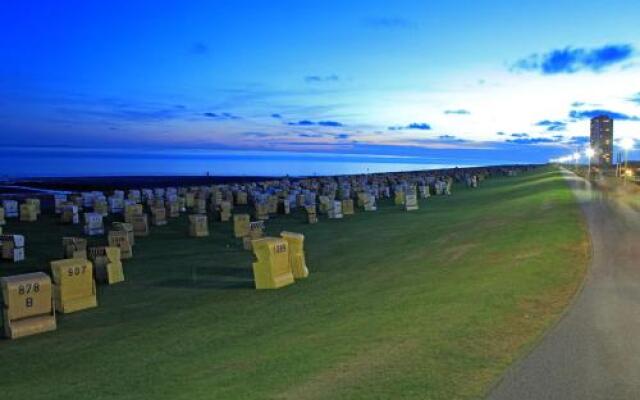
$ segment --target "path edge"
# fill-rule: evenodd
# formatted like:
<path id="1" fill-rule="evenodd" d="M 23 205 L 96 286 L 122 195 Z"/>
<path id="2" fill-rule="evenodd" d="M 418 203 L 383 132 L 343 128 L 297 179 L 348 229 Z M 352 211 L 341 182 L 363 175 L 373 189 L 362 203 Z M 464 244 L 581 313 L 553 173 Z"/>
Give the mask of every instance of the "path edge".
<path id="1" fill-rule="evenodd" d="M 551 323 L 549 327 L 536 337 L 531 344 L 521 351 L 514 359 L 514 360 L 500 376 L 494 379 L 478 399 L 487 399 L 493 391 L 497 389 L 504 380 L 508 372 L 518 370 L 521 366 L 524 360 L 539 347 L 546 337 L 555 331 L 560 322 L 564 319 L 572 309 L 585 288 L 587 282 L 591 277 L 592 266 L 594 257 L 594 249 L 592 237 L 589 229 L 587 219 L 583 209 L 580 205 L 573 189 L 569 187 L 576 201 L 576 205 L 580 208 L 584 223 L 587 228 L 589 252 L 589 258 L 584 276 L 575 292 L 567 305 L 562 311 L 556 320 Z M 578 175 L 562 167 L 557 169 L 563 173 L 563 178 L 566 180 L 568 176 L 580 177 Z"/>

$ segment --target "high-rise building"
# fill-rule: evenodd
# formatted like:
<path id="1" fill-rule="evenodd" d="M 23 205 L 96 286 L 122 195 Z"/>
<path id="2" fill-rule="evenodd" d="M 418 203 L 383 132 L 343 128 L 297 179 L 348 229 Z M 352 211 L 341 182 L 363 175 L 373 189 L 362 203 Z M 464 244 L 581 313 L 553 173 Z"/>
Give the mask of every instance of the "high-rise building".
<path id="1" fill-rule="evenodd" d="M 613 144 L 613 119 L 605 115 L 601 115 L 591 119 L 590 145 L 594 152 L 594 164 L 609 168 L 612 164 Z"/>

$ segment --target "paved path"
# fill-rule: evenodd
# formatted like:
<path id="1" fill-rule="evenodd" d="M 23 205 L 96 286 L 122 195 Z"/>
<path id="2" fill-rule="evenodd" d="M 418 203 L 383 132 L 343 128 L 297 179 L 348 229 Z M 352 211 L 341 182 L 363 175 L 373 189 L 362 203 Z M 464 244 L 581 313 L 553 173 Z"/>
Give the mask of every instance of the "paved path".
<path id="1" fill-rule="evenodd" d="M 640 399 L 640 214 L 614 204 L 586 181 L 567 172 L 566 177 L 578 198 L 587 220 L 593 244 L 593 260 L 584 288 L 562 320 L 546 335 L 538 346 L 523 360 L 508 370 L 502 381 L 488 396 L 491 400 L 602 399 L 620 400 L 627 399 Z"/>

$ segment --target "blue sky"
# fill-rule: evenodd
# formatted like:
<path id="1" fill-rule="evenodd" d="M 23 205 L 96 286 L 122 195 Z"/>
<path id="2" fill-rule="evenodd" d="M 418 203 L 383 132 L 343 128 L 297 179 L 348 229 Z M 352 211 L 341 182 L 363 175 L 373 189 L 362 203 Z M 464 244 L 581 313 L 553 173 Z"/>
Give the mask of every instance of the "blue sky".
<path id="1" fill-rule="evenodd" d="M 304 151 L 359 154 L 443 156 L 502 161 L 540 162 L 572 152 L 584 143 L 590 115 L 609 112 L 616 120 L 616 136 L 640 139 L 640 2 L 634 1 L 520 1 L 516 7 L 512 1 L 235 1 L 115 1 L 105 2 L 63 1 L 13 2 L 3 5 L 0 14 L 0 129 L 4 146 L 52 146 L 269 151 Z"/>

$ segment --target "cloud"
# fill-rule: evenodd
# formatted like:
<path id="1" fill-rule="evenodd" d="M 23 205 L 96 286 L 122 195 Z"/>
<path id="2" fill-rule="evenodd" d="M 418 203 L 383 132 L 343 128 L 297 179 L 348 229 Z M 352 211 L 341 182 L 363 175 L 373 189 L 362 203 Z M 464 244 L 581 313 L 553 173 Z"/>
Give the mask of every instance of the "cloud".
<path id="1" fill-rule="evenodd" d="M 432 129 L 430 125 L 426 123 L 410 123 L 409 125 L 403 126 L 392 126 L 388 127 L 388 130 L 394 131 L 403 130 L 430 130 Z"/>
<path id="2" fill-rule="evenodd" d="M 180 119 L 187 117 L 186 109 L 175 106 L 170 106 L 159 108 L 155 108 L 155 106 L 142 104 L 137 105 L 121 104 L 113 104 L 107 103 L 107 107 L 96 108 L 96 107 L 82 108 L 66 106 L 56 107 L 55 111 L 59 114 L 72 117 L 76 120 L 80 114 L 92 118 L 107 119 L 112 121 L 116 120 L 126 122 L 149 123 Z"/>
<path id="3" fill-rule="evenodd" d="M 253 137 L 264 138 L 268 137 L 273 136 L 272 134 L 263 132 L 255 132 L 251 131 L 249 132 L 245 132 L 244 131 L 243 136 Z"/>
<path id="4" fill-rule="evenodd" d="M 470 113 L 470 111 L 463 109 L 458 109 L 456 110 L 445 110 L 444 113 L 447 114 L 465 115 L 469 115 Z"/>
<path id="5" fill-rule="evenodd" d="M 415 23 L 405 18 L 401 17 L 374 17 L 372 18 L 368 18 L 364 20 L 364 24 L 368 27 L 378 29 L 409 29 L 415 27 Z"/>
<path id="6" fill-rule="evenodd" d="M 640 92 L 638 92 L 630 98 L 629 97 L 629 101 L 636 103 L 640 105 Z"/>
<path id="7" fill-rule="evenodd" d="M 319 126 L 332 127 L 342 127 L 344 126 L 342 123 L 334 121 L 321 121 L 317 123 Z"/>
<path id="8" fill-rule="evenodd" d="M 545 127 L 547 132 L 554 132 L 565 131 L 566 129 L 566 123 L 561 121 L 543 120 L 541 121 L 540 121 L 535 124 L 536 126 Z"/>
<path id="9" fill-rule="evenodd" d="M 290 122 L 286 125 L 295 126 L 311 126 L 315 125 L 315 123 L 311 121 L 307 120 L 299 120 L 301 121 L 294 122 Z"/>
<path id="10" fill-rule="evenodd" d="M 192 44 L 190 48 L 190 52 L 193 54 L 197 54 L 199 55 L 208 53 L 209 49 L 209 48 L 205 43 L 201 42 L 196 42 Z"/>
<path id="11" fill-rule="evenodd" d="M 334 138 L 340 140 L 350 139 L 351 135 L 346 133 L 342 133 L 336 134 L 324 132 L 303 132 L 301 133 L 296 133 L 295 135 L 299 137 L 306 138 Z"/>
<path id="12" fill-rule="evenodd" d="M 611 44 L 596 48 L 589 49 L 585 48 L 575 48 L 567 47 L 563 49 L 558 49 L 542 54 L 535 53 L 525 58 L 516 61 L 511 67 L 511 71 L 535 71 L 547 75 L 560 74 L 564 73 L 569 74 L 585 70 L 589 70 L 595 72 L 600 72 L 609 67 L 627 60 L 633 56 L 635 51 L 632 45 L 628 44 Z"/>
<path id="13" fill-rule="evenodd" d="M 316 75 L 311 75 L 307 76 L 304 78 L 305 82 L 310 83 L 322 83 L 333 82 L 337 82 L 341 79 L 340 78 L 337 74 L 333 74 L 324 76 Z"/>
<path id="14" fill-rule="evenodd" d="M 600 109 L 596 109 L 592 110 L 571 110 L 568 117 L 578 120 L 590 119 L 598 116 L 605 115 L 615 120 L 636 121 L 640 121 L 640 117 L 628 115 L 627 114 Z"/>
<path id="15" fill-rule="evenodd" d="M 276 119 L 280 119 L 282 118 L 281 114 L 276 113 L 272 113 L 274 114 L 271 114 L 271 117 Z"/>
<path id="16" fill-rule="evenodd" d="M 569 139 L 568 144 L 575 145 L 582 145 L 586 144 L 590 142 L 590 137 L 588 136 L 573 136 Z"/>
<path id="17" fill-rule="evenodd" d="M 412 123 L 407 126 L 408 129 L 421 130 L 430 130 L 432 129 L 430 125 L 426 123 Z"/>
<path id="18" fill-rule="evenodd" d="M 301 121 L 287 123 L 287 125 L 292 126 L 312 126 L 335 127 L 341 127 L 345 126 L 341 123 L 336 121 L 322 121 L 316 122 L 308 120 L 299 120 Z"/>
<path id="19" fill-rule="evenodd" d="M 227 119 L 239 119 L 241 118 L 230 113 L 225 112 L 221 114 L 223 115 L 222 116 Z"/>
<path id="20" fill-rule="evenodd" d="M 443 141 L 452 142 L 465 142 L 465 140 L 455 137 L 457 136 L 450 135 L 444 134 L 446 135 L 442 135 L 438 136 L 438 139 Z"/>
<path id="21" fill-rule="evenodd" d="M 596 103 L 591 103 L 579 101 L 578 101 L 571 103 L 571 107 L 575 108 L 586 107 L 584 106 L 594 107 L 598 107 L 601 105 Z"/>
<path id="22" fill-rule="evenodd" d="M 505 142 L 507 143 L 528 145 L 535 144 L 539 144 L 556 143 L 560 142 L 565 138 L 561 135 L 555 135 L 551 138 L 547 137 L 532 137 L 527 133 L 512 133 L 509 135 L 512 139 L 506 139 Z M 504 136 L 507 135 L 503 132 L 496 133 L 500 136 Z"/>
<path id="23" fill-rule="evenodd" d="M 241 119 L 240 117 L 227 112 L 220 113 L 206 112 L 202 114 L 203 116 L 208 118 L 220 120 L 236 120 Z"/>
<path id="24" fill-rule="evenodd" d="M 555 143 L 559 141 L 557 139 L 545 138 L 519 138 L 515 139 L 509 139 L 505 141 L 509 143 L 524 144 L 538 144 Z"/>
<path id="25" fill-rule="evenodd" d="M 640 145 L 640 139 L 632 138 L 627 138 L 632 142 L 634 149 L 639 145 Z M 620 147 L 622 144 L 625 139 L 621 138 L 614 139 L 614 141 Z"/>

